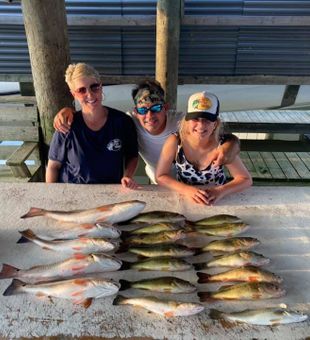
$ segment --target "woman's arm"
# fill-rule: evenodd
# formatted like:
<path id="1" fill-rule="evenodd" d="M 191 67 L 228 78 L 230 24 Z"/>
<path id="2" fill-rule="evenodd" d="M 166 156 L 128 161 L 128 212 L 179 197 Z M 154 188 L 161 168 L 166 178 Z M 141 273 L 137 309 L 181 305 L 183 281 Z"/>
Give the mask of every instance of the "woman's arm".
<path id="1" fill-rule="evenodd" d="M 60 162 L 52 160 L 48 160 L 48 163 L 46 171 L 46 182 L 49 183 L 54 183 L 58 182 L 59 172 L 60 169 L 62 164 Z"/>
<path id="2" fill-rule="evenodd" d="M 135 189 L 137 188 L 137 184 L 133 179 L 138 163 L 138 157 L 133 157 L 129 159 L 128 158 L 125 162 L 125 165 L 124 174 L 121 180 L 121 183 L 123 187 L 126 187 L 131 189 Z"/>
<path id="3" fill-rule="evenodd" d="M 192 200 L 197 203 L 204 204 L 208 204 L 208 199 L 205 191 L 187 184 L 179 182 L 171 177 L 170 173 L 172 164 L 175 158 L 177 150 L 178 139 L 175 135 L 171 135 L 166 141 L 162 149 L 161 153 L 156 169 L 156 180 L 158 184 L 168 188 L 175 191 L 188 197 Z"/>
<path id="4" fill-rule="evenodd" d="M 54 118 L 54 120 L 53 125 L 56 130 L 62 133 L 66 133 L 70 130 L 72 122 L 73 122 L 74 118 L 74 112 L 73 108 L 69 107 L 65 107 L 59 111 Z"/>
<path id="5" fill-rule="evenodd" d="M 236 136 L 232 134 L 226 134 L 224 137 L 224 143 L 220 145 L 219 146 L 214 154 L 214 166 L 219 166 L 225 164 L 225 165 L 233 162 L 240 152 L 240 142 L 237 136 Z"/>
<path id="6" fill-rule="evenodd" d="M 226 166 L 230 173 L 233 178 L 231 181 L 223 185 L 210 188 L 206 188 L 206 190 L 209 194 L 211 204 L 215 203 L 222 198 L 230 194 L 242 191 L 251 186 L 252 184 L 252 179 L 250 174 L 244 165 L 242 161 L 238 155 L 234 161 Z"/>

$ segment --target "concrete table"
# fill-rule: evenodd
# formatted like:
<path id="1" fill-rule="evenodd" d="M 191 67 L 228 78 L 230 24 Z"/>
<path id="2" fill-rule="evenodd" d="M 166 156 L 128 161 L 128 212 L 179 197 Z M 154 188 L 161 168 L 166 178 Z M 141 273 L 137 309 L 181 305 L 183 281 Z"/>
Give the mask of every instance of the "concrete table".
<path id="1" fill-rule="evenodd" d="M 225 198 L 218 205 L 211 207 L 196 205 L 186 200 L 181 196 L 156 186 L 145 186 L 137 191 L 124 190 L 118 185 L 77 185 L 34 183 L 21 184 L 1 183 L 0 188 L 1 215 L 0 224 L 0 258 L 2 263 L 7 263 L 20 268 L 27 268 L 35 265 L 54 262 L 62 258 L 61 255 L 40 248 L 32 243 L 16 244 L 19 237 L 18 230 L 31 229 L 36 231 L 51 227 L 44 218 L 40 217 L 24 220 L 19 218 L 32 207 L 62 210 L 85 209 L 105 204 L 135 199 L 144 200 L 147 204 L 145 211 L 154 210 L 169 210 L 182 213 L 189 219 L 197 219 L 216 214 L 223 213 L 237 215 L 250 224 L 250 229 L 241 235 L 257 237 L 262 243 L 254 250 L 271 258 L 271 263 L 266 268 L 283 277 L 283 285 L 287 291 L 287 295 L 280 299 L 244 302 L 239 301 L 229 302 L 225 301 L 208 303 L 204 312 L 190 317 L 165 318 L 131 306 L 112 306 L 113 297 L 98 299 L 87 309 L 59 299 L 40 299 L 31 295 L 1 296 L 11 280 L 0 280 L 0 337 L 8 338 L 53 336 L 58 337 L 83 337 L 153 339 L 239 339 L 262 338 L 273 339 L 301 339 L 310 335 L 310 320 L 303 323 L 271 327 L 231 324 L 209 319 L 209 309 L 213 308 L 228 311 L 274 306 L 280 303 L 286 303 L 290 309 L 297 309 L 310 315 L 310 187 L 253 187 L 245 192 Z M 116 280 L 123 278 L 130 280 L 167 275 L 159 272 L 139 272 L 132 270 L 103 274 Z M 197 278 L 194 271 L 188 271 L 171 274 L 195 282 Z M 186 301 L 198 301 L 196 294 L 181 294 L 173 298 Z M 121 293 L 126 296 L 153 295 L 139 290 L 129 290 Z M 198 285 L 198 290 L 203 291 L 216 289 L 218 285 Z M 209 254 L 190 258 L 191 262 L 200 262 L 206 260 Z"/>

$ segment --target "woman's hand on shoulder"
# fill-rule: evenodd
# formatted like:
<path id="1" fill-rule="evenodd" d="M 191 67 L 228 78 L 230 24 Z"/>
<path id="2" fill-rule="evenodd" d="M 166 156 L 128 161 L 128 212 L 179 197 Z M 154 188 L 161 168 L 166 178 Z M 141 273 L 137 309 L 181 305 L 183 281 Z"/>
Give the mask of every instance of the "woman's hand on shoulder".
<path id="1" fill-rule="evenodd" d="M 69 132 L 72 123 L 74 118 L 73 117 L 73 109 L 69 107 L 65 107 L 58 112 L 54 119 L 53 125 L 54 127 L 58 132 L 65 133 Z"/>
<path id="2" fill-rule="evenodd" d="M 138 185 L 134 180 L 134 179 L 130 177 L 125 176 L 121 179 L 121 183 L 124 188 L 128 188 L 133 190 L 138 189 Z"/>

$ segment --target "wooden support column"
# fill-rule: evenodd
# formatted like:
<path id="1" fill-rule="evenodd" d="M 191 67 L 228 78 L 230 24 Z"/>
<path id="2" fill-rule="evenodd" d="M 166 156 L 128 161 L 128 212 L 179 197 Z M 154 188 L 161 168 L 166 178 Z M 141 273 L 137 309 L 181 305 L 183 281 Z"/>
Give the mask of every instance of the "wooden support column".
<path id="1" fill-rule="evenodd" d="M 22 0 L 22 6 L 23 16 L 29 51 L 31 64 L 34 87 L 42 126 L 44 143 L 48 145 L 54 132 L 53 125 L 53 119 L 58 110 L 66 105 L 71 105 L 72 101 L 71 97 L 64 79 L 65 70 L 70 62 L 69 42 L 68 41 L 66 16 L 64 0 Z"/>
<path id="2" fill-rule="evenodd" d="M 166 100 L 172 109 L 176 109 L 177 99 L 178 71 L 179 63 L 179 48 L 180 26 L 183 10 L 183 0 L 157 0 L 157 7 L 156 30 L 156 80 L 160 82 L 166 93 Z"/>
<path id="3" fill-rule="evenodd" d="M 285 88 L 284 94 L 282 100 L 280 108 L 281 107 L 285 107 L 293 105 L 295 103 L 299 90 L 300 86 L 298 85 L 287 85 Z"/>

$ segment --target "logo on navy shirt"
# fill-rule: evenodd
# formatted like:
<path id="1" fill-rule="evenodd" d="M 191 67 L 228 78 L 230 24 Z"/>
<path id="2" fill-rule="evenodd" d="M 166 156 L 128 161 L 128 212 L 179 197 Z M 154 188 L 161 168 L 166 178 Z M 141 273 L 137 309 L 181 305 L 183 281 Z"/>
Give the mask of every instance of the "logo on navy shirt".
<path id="1" fill-rule="evenodd" d="M 120 139 L 114 139 L 112 140 L 108 143 L 107 148 L 110 151 L 119 151 L 122 147 L 122 143 Z"/>

